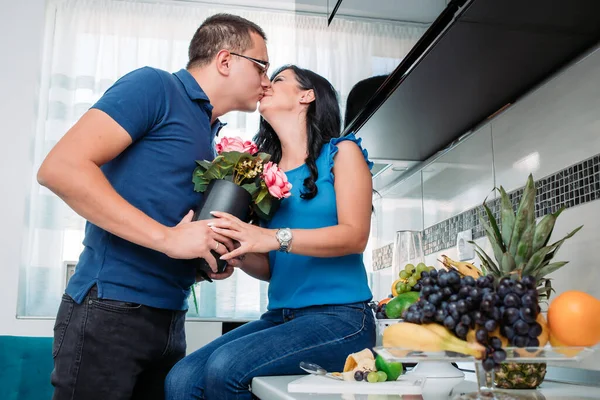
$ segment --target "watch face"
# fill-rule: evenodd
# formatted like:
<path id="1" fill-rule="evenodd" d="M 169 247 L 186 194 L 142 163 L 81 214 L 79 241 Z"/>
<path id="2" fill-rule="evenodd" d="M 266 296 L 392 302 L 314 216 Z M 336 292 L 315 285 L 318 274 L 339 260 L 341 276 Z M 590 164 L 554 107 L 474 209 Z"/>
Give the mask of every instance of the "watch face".
<path id="1" fill-rule="evenodd" d="M 278 233 L 278 237 L 283 241 L 289 241 L 292 237 L 291 232 L 288 230 L 280 230 Z"/>

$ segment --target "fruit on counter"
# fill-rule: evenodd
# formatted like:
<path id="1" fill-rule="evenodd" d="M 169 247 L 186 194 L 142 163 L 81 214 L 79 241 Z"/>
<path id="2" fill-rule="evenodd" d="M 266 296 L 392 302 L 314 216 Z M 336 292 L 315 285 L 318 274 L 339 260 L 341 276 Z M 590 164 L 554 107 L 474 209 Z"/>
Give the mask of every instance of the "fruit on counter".
<path id="1" fill-rule="evenodd" d="M 465 276 L 469 276 L 475 279 L 477 279 L 484 274 L 480 270 L 474 265 L 470 263 L 462 261 L 455 261 L 451 259 L 446 255 L 442 255 L 442 260 L 440 261 L 443 265 L 443 266 L 449 270 L 455 269 L 460 275 Z"/>
<path id="2" fill-rule="evenodd" d="M 556 337 L 556 336 L 551 333 L 550 332 L 549 342 L 556 352 L 563 354 L 568 357 L 573 357 L 577 355 L 580 351 L 578 348 L 569 348 L 569 346 L 559 341 Z"/>
<path id="3" fill-rule="evenodd" d="M 354 371 L 362 366 L 371 365 L 371 361 L 374 370 L 375 363 L 375 359 L 370 349 L 366 348 L 358 352 L 349 354 L 346 359 L 343 371 L 344 373 L 347 372 Z"/>
<path id="4" fill-rule="evenodd" d="M 383 299 L 378 302 L 378 306 L 380 307 L 392 300 L 393 297 L 388 297 Z"/>
<path id="5" fill-rule="evenodd" d="M 451 351 L 473 356 L 480 359 L 485 352 L 485 348 L 477 343 L 469 343 L 458 338 L 447 329 L 439 330 L 437 325 L 419 325 L 412 323 L 405 322 L 392 325 L 385 329 L 383 335 L 383 347 L 410 349 L 424 351 Z"/>
<path id="6" fill-rule="evenodd" d="M 389 297 L 384 299 L 383 299 L 377 303 L 371 303 L 370 305 L 373 310 L 376 314 L 376 318 L 379 319 L 386 319 L 387 317 L 385 313 L 385 310 L 387 306 L 387 303 L 393 299 L 393 297 Z"/>
<path id="7" fill-rule="evenodd" d="M 388 380 L 388 377 L 386 372 L 377 370 L 379 371 L 376 371 L 377 376 L 378 380 L 378 382 L 384 382 Z"/>
<path id="8" fill-rule="evenodd" d="M 554 298 L 551 302 L 548 309 L 548 323 L 555 343 L 561 343 L 566 346 L 583 346 L 590 347 L 600 343 L 600 300 L 584 292 L 578 291 L 567 291 Z"/>
<path id="9" fill-rule="evenodd" d="M 537 339 L 538 345 L 537 347 L 543 347 L 549 342 L 550 336 L 550 332 L 543 314 L 539 313 L 536 319 L 537 325 L 535 325 L 531 332 L 531 336 L 535 335 L 538 332 L 540 332 L 536 339 Z M 543 351 L 542 349 L 518 348 L 515 352 L 522 357 L 533 357 L 539 354 Z M 539 328 L 536 326 L 539 325 Z"/>
<path id="10" fill-rule="evenodd" d="M 516 215 L 511 200 L 504 188 L 500 187 L 500 216 L 497 221 L 492 212 L 484 202 L 483 206 L 484 214 L 480 216 L 480 222 L 493 251 L 488 254 L 479 246 L 473 242 L 480 260 L 484 274 L 494 276 L 498 282 L 496 292 L 502 299 L 502 306 L 501 334 L 509 339 L 510 345 L 517 347 L 541 345 L 548 341 L 549 332 L 543 320 L 539 321 L 539 300 L 549 300 L 552 291 L 551 282 L 546 276 L 568 263 L 553 261 L 564 241 L 576 234 L 582 227 L 577 228 L 560 240 L 550 244 L 550 237 L 557 218 L 563 209 L 545 216 L 536 224 L 535 206 L 536 186 L 533 177 L 529 174 Z M 520 364 L 508 362 L 500 365 L 496 372 L 496 385 L 505 388 L 535 388 L 543 379 L 545 372 L 545 364 Z M 520 349 L 517 353 L 528 356 L 532 354 Z M 530 329 L 525 335 L 526 327 Z"/>
<path id="11" fill-rule="evenodd" d="M 471 343 L 478 343 L 486 348 L 483 366 L 490 369 L 503 361 L 507 355 L 502 349 L 510 345 L 516 347 L 539 347 L 541 338 L 544 345 L 547 340 L 542 334 L 544 330 L 542 324 L 537 321 L 540 312 L 535 277 L 525 277 L 520 281 L 504 278 L 496 284 L 494 277 L 490 275 L 479 277 L 476 281 L 472 276 L 461 277 L 457 271 L 447 271 L 431 272 L 422 281 L 422 287 L 419 300 L 407 309 L 403 316 L 406 322 L 420 324 L 438 324 L 453 332 L 456 337 Z"/>
<path id="12" fill-rule="evenodd" d="M 403 279 L 396 279 L 392 284 L 391 288 L 392 296 L 394 297 L 398 296 L 399 293 L 401 293 L 405 292 L 404 287 L 405 284 Z"/>
<path id="13" fill-rule="evenodd" d="M 358 352 L 348 355 L 345 362 L 343 373 L 335 373 L 342 377 L 344 381 L 365 381 L 373 383 L 376 382 L 383 382 L 387 380 L 396 380 L 402 372 L 402 364 L 394 362 L 387 362 L 378 355 L 376 361 L 370 349 L 366 348 Z"/>
<path id="14" fill-rule="evenodd" d="M 394 298 L 386 304 L 385 311 L 386 316 L 391 319 L 396 319 L 401 318 L 402 314 L 413 304 L 417 301 L 420 295 L 418 292 L 407 292 L 400 294 Z"/>
<path id="15" fill-rule="evenodd" d="M 381 355 L 377 355 L 375 362 L 375 366 L 377 371 L 381 371 L 385 373 L 387 381 L 393 381 L 397 380 L 400 375 L 402 374 L 403 370 L 403 365 L 398 362 L 387 362 Z"/>
<path id="16" fill-rule="evenodd" d="M 370 371 L 367 376 L 366 380 L 371 383 L 375 383 L 378 382 L 379 378 L 379 377 L 376 371 Z"/>
<path id="17" fill-rule="evenodd" d="M 392 284 L 391 290 L 394 297 L 406 292 L 415 291 L 420 291 L 420 286 L 418 282 L 421 278 L 423 274 L 435 269 L 433 266 L 427 266 L 423 263 L 419 263 L 416 267 L 412 264 L 407 264 L 402 271 L 399 272 L 399 277 Z"/>
<path id="18" fill-rule="evenodd" d="M 501 197 L 500 210 L 500 218 L 497 222 L 492 212 L 484 202 L 483 207 L 489 223 L 480 214 L 480 221 L 493 250 L 493 257 L 489 255 L 479 246 L 474 241 L 475 250 L 481 261 L 483 272 L 492 275 L 498 279 L 506 277 L 525 279 L 525 276 L 530 275 L 536 280 L 541 299 L 549 299 L 552 290 L 550 281 L 546 276 L 564 266 L 567 262 L 552 262 L 563 243 L 577 233 L 583 226 L 578 227 L 562 239 L 549 245 L 549 240 L 556 221 L 564 207 L 552 214 L 546 214 L 536 226 L 535 209 L 536 188 L 532 175 L 529 175 L 516 215 L 513 210 L 512 202 L 503 187 L 499 189 Z"/>
<path id="19" fill-rule="evenodd" d="M 358 381 L 357 377 L 362 377 L 371 371 L 376 370 L 374 356 L 368 348 L 356 353 L 354 353 L 348 356 L 342 374 L 343 379 L 347 381 Z"/>

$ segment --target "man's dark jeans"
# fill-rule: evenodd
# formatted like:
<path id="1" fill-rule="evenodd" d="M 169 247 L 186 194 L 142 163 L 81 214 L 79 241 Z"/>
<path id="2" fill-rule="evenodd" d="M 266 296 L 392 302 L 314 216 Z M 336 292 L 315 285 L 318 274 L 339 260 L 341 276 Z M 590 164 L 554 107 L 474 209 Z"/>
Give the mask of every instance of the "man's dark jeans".
<path id="1" fill-rule="evenodd" d="M 53 400 L 164 400 L 164 379 L 174 364 L 185 356 L 186 344 L 184 327 L 185 311 L 163 310 L 136 304 L 97 298 L 97 287 L 93 287 L 81 305 L 75 303 L 72 298 L 65 294 L 60 305 L 54 329 L 53 358 L 55 366 L 50 380 L 55 388 Z"/>

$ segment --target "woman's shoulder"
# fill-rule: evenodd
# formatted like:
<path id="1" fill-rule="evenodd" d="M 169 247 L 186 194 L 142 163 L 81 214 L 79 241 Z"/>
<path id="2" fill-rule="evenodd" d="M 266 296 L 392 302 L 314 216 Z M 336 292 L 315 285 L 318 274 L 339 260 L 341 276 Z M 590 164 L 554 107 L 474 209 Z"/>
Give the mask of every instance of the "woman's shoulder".
<path id="1" fill-rule="evenodd" d="M 333 173 L 333 167 L 335 162 L 335 158 L 339 151 L 345 154 L 358 153 L 359 150 L 362 155 L 362 157 L 370 169 L 373 167 L 373 162 L 369 160 L 368 151 L 362 145 L 362 138 L 357 138 L 354 133 L 350 133 L 350 134 L 335 138 L 332 138 L 329 143 L 326 144 L 323 149 L 323 153 L 327 155 L 328 165 L 331 173 Z"/>

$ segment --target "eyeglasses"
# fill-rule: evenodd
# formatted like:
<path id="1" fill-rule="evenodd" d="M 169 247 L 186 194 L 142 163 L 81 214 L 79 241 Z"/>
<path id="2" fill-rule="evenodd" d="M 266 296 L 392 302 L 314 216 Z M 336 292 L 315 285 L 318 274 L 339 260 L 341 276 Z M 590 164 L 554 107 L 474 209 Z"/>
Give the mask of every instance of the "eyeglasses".
<path id="1" fill-rule="evenodd" d="M 230 52 L 230 54 L 244 58 L 252 62 L 258 66 L 260 67 L 261 73 L 266 75 L 270 64 L 266 61 L 250 57 L 236 53 Z"/>

